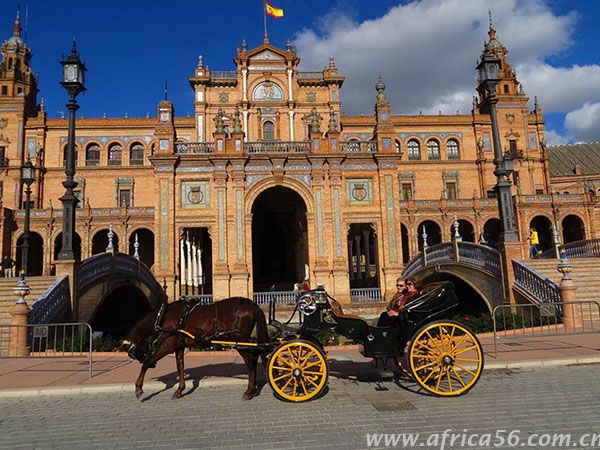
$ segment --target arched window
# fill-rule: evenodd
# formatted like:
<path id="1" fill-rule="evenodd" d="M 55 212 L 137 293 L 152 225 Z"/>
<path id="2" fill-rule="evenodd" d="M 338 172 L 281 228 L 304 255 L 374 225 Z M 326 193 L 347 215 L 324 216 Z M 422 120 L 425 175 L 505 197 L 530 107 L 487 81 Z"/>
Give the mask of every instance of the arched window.
<path id="1" fill-rule="evenodd" d="M 135 143 L 131 145 L 130 150 L 130 165 L 143 165 L 144 163 L 144 147 L 139 143 Z"/>
<path id="2" fill-rule="evenodd" d="M 67 163 L 67 154 L 68 144 L 64 146 L 63 151 L 63 166 L 66 167 Z M 74 165 L 77 166 L 78 164 L 78 160 L 77 162 L 78 156 L 78 150 L 76 145 L 74 148 Z"/>
<path id="3" fill-rule="evenodd" d="M 451 139 L 447 141 L 447 149 L 448 159 L 460 159 L 459 147 L 459 143 L 455 139 Z"/>
<path id="4" fill-rule="evenodd" d="M 427 142 L 427 146 L 428 158 L 430 160 L 439 160 L 440 158 L 440 148 L 439 143 L 436 139 L 432 139 Z"/>
<path id="5" fill-rule="evenodd" d="M 100 147 L 96 144 L 91 144 L 87 146 L 86 151 L 86 158 L 85 165 L 88 166 L 95 166 L 99 165 L 100 159 Z"/>
<path id="6" fill-rule="evenodd" d="M 275 139 L 275 133 L 274 126 L 273 122 L 267 121 L 263 123 L 263 140 L 266 141 L 274 141 Z"/>
<path id="7" fill-rule="evenodd" d="M 420 160 L 420 145 L 418 141 L 413 139 L 409 141 L 407 145 L 408 151 L 408 159 L 411 160 Z"/>
<path id="8" fill-rule="evenodd" d="M 119 144 L 113 144 L 109 147 L 108 152 L 108 164 L 111 165 L 121 165 L 122 161 L 122 146 Z"/>
<path id="9" fill-rule="evenodd" d="M 400 152 L 401 154 L 401 145 L 399 140 L 395 140 L 394 142 L 395 148 L 395 152 L 399 154 Z"/>

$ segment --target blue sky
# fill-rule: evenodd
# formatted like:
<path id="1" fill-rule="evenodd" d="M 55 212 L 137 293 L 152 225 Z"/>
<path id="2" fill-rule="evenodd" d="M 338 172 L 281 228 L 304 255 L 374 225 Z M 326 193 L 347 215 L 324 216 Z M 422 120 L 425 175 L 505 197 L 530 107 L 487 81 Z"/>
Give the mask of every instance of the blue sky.
<path id="1" fill-rule="evenodd" d="M 509 59 L 532 102 L 537 95 L 547 117 L 547 139 L 552 143 L 600 140 L 600 26 L 600 2 L 593 0 L 417 0 L 412 2 L 381 0 L 362 1 L 274 0 L 270 3 L 285 10 L 284 19 L 268 19 L 269 37 L 274 44 L 283 47 L 289 38 L 297 48 L 303 70 L 320 70 L 332 55 L 346 80 L 342 93 L 343 111 L 349 114 L 372 114 L 375 96 L 374 85 L 380 72 L 383 76 L 396 113 L 468 113 L 475 90 L 475 62 L 480 53 L 487 30 L 487 9 L 492 9 L 499 40 L 509 48 Z M 88 117 L 106 114 L 111 117 L 154 115 L 157 103 L 163 96 L 164 81 L 168 78 L 168 96 L 174 103 L 177 115 L 184 116 L 192 112 L 193 94 L 187 81 L 201 53 L 212 70 L 232 70 L 235 50 L 245 36 L 250 47 L 260 45 L 263 34 L 262 0 L 215 2 L 194 0 L 154 1 L 129 0 L 65 1 L 20 0 L 23 26 L 26 7 L 28 12 L 26 41 L 34 54 L 32 66 L 39 79 L 41 93 L 49 116 L 56 117 L 65 109 L 66 95 L 59 84 L 61 54 L 68 53 L 74 36 L 89 69 L 86 94 L 80 97 L 81 113 Z M 0 0 L 0 42 L 10 37 L 17 2 L 13 0 Z"/>

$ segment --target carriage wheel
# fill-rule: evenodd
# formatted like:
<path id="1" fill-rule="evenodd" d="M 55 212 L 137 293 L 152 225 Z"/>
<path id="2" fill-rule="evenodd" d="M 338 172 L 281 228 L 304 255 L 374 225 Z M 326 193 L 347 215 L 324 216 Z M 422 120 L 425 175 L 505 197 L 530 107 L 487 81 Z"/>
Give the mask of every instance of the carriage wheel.
<path id="1" fill-rule="evenodd" d="M 416 332 L 410 346 L 409 361 L 411 371 L 415 379 L 420 386 L 431 393 L 442 396 L 454 396 L 464 394 L 476 384 L 480 377 L 483 367 L 483 354 L 481 346 L 476 336 L 461 324 L 450 321 L 440 321 L 427 324 Z"/>
<path id="2" fill-rule="evenodd" d="M 294 402 L 303 402 L 314 398 L 324 391 L 328 377 L 328 369 L 326 359 L 321 350 L 313 343 L 303 340 L 294 340 L 283 344 L 276 348 L 270 356 L 267 371 L 268 381 L 276 396 L 281 399 Z"/>

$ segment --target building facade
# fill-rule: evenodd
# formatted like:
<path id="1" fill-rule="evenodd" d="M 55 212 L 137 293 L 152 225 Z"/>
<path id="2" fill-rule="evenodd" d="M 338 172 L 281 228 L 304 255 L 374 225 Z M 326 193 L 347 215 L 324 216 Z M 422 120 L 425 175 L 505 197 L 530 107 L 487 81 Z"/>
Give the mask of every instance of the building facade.
<path id="1" fill-rule="evenodd" d="M 255 49 L 244 44 L 235 54 L 236 71 L 209 71 L 201 57 L 188 80 L 194 92 L 194 117 L 177 117 L 169 100 L 159 101 L 155 118 L 78 118 L 76 124 L 76 193 L 78 197 L 75 244 L 79 259 L 107 250 L 109 228 L 118 251 L 135 252 L 167 287 L 170 299 L 193 293 L 212 294 L 215 300 L 235 295 L 249 296 L 270 290 L 291 291 L 295 283 L 324 284 L 335 297 L 347 302 L 355 295 L 390 297 L 405 264 L 423 248 L 424 238 L 429 246 L 451 240 L 456 220 L 463 240 L 496 245 L 500 229 L 496 199 L 491 124 L 483 87 L 477 84 L 471 115 L 394 115 L 381 77 L 375 85 L 371 114 L 354 116 L 341 115 L 344 77 L 332 57 L 323 71 L 300 71 L 299 58 L 291 44 L 282 50 L 266 40 Z M 19 261 L 25 211 L 20 167 L 29 158 L 38 170 L 32 189 L 30 273 L 49 274 L 60 250 L 64 172 L 68 119 L 49 118 L 37 99 L 37 82 L 30 65 L 32 53 L 23 40 L 18 17 L 11 37 L 0 47 L 0 134 L 2 222 L 2 251 Z M 493 27 L 489 29 L 489 42 L 501 63 L 497 110 L 503 151 L 513 160 L 513 191 L 524 255 L 530 226 L 540 229 L 541 248 L 550 248 L 554 224 L 568 241 L 596 237 L 598 204 L 589 192 L 556 193 L 553 188 L 542 111 L 536 100 L 533 111 Z"/>

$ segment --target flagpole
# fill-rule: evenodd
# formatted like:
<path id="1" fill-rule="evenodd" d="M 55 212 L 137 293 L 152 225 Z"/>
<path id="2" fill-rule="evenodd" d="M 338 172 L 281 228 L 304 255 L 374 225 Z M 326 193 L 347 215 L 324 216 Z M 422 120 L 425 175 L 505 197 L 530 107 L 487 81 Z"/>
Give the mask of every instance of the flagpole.
<path id="1" fill-rule="evenodd" d="M 267 22 L 266 15 L 267 17 L 266 10 L 266 5 L 265 0 L 261 0 L 263 1 L 263 9 L 264 27 L 264 40 L 267 41 L 268 39 L 267 26 Z"/>

